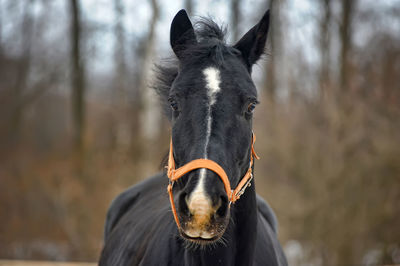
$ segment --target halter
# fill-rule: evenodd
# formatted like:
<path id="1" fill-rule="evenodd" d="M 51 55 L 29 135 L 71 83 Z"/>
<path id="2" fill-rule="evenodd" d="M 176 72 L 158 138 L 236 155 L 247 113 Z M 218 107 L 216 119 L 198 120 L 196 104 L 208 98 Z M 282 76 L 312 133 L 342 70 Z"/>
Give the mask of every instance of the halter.
<path id="1" fill-rule="evenodd" d="M 179 168 L 175 170 L 175 162 L 173 154 L 173 148 L 172 139 L 171 137 L 168 162 L 167 171 L 167 175 L 169 179 L 169 184 L 167 188 L 170 202 L 174 218 L 179 229 L 181 228 L 176 209 L 173 197 L 173 188 L 174 182 L 190 171 L 201 168 L 205 168 L 210 170 L 216 173 L 221 179 L 224 185 L 225 190 L 229 200 L 229 209 L 231 204 L 236 202 L 250 185 L 253 177 L 252 170 L 254 158 L 259 159 L 254 149 L 254 145 L 256 138 L 255 134 L 252 132 L 252 139 L 250 161 L 248 170 L 234 190 L 231 189 L 230 182 L 226 173 L 222 167 L 219 164 L 212 160 L 206 159 L 196 159 L 191 161 Z"/>

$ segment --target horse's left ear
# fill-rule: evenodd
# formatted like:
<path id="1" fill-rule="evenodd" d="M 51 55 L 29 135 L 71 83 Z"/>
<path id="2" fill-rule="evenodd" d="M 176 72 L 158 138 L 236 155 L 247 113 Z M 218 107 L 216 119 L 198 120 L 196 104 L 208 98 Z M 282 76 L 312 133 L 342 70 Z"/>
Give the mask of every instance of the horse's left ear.
<path id="1" fill-rule="evenodd" d="M 257 61 L 264 52 L 265 47 L 268 33 L 269 25 L 270 13 L 268 9 L 258 24 L 257 24 L 246 33 L 233 47 L 240 51 L 250 70 L 252 66 Z"/>

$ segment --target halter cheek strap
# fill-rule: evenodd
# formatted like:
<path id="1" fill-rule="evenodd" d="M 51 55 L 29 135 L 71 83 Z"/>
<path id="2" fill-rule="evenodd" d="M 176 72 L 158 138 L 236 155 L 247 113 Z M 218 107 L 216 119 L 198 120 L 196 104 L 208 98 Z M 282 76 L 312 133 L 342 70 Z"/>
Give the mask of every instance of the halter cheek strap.
<path id="1" fill-rule="evenodd" d="M 169 184 L 167 188 L 172 211 L 178 228 L 180 228 L 180 224 L 175 205 L 173 197 L 173 186 L 174 182 L 189 172 L 201 168 L 205 168 L 210 170 L 216 173 L 221 179 L 224 185 L 225 190 L 229 200 L 229 208 L 232 203 L 236 202 L 245 191 L 250 184 L 253 177 L 252 173 L 252 169 L 254 161 L 254 158 L 259 159 L 254 149 L 254 145 L 256 138 L 253 132 L 252 139 L 250 161 L 248 170 L 239 183 L 237 187 L 233 191 L 231 188 L 230 182 L 226 173 L 222 167 L 219 164 L 212 160 L 206 159 L 197 159 L 190 162 L 175 170 L 175 161 L 173 155 L 173 148 L 172 139 L 171 137 L 168 162 L 167 171 L 167 175 L 169 179 Z"/>

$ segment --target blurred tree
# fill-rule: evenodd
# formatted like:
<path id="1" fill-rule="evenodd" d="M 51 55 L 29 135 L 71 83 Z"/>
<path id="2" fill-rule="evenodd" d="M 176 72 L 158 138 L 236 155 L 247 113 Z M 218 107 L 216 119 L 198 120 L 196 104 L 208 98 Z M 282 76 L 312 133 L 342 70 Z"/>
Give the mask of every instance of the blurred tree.
<path id="1" fill-rule="evenodd" d="M 281 6 L 282 4 L 280 0 L 269 0 L 270 18 L 270 24 L 268 38 L 270 41 L 270 51 L 271 55 L 268 61 L 266 72 L 266 80 L 264 84 L 268 100 L 271 104 L 275 101 L 278 75 L 276 71 L 279 56 L 282 54 L 282 46 L 281 23 Z"/>
<path id="2" fill-rule="evenodd" d="M 86 85 L 85 80 L 85 72 L 84 59 L 82 55 L 82 27 L 80 1 L 78 0 L 69 0 L 70 4 L 70 18 L 71 22 L 70 27 L 70 39 L 71 43 L 70 52 L 71 65 L 72 107 L 72 114 L 74 130 L 74 145 L 76 150 L 80 153 L 83 151 L 84 147 L 85 121 L 85 89 Z"/>
<path id="3" fill-rule="evenodd" d="M 0 4 L 0 58 L 1 58 L 3 51 L 3 40 L 2 36 L 3 26 L 3 6 L 4 5 Z"/>
<path id="4" fill-rule="evenodd" d="M 160 8 L 157 0 L 150 0 L 151 5 L 152 15 L 149 24 L 148 30 L 141 42 L 140 47 L 141 60 L 140 61 L 140 71 L 138 77 L 139 79 L 137 83 L 138 85 L 139 98 L 138 96 L 139 103 L 135 104 L 136 108 L 140 108 L 139 114 L 141 114 L 140 126 L 133 130 L 140 133 L 142 138 L 148 139 L 154 138 L 158 131 L 157 125 L 158 121 L 153 115 L 158 115 L 158 110 L 154 106 L 154 97 L 151 90 L 148 89 L 148 83 L 151 71 L 152 62 L 154 54 L 154 44 L 156 37 L 156 29 L 157 23 L 160 17 Z"/>
<path id="5" fill-rule="evenodd" d="M 349 67 L 352 48 L 352 31 L 355 8 L 358 0 L 341 0 L 341 19 L 339 27 L 340 31 L 341 52 L 340 61 L 340 79 L 341 87 L 342 91 L 348 91 L 349 87 L 349 83 L 350 69 Z"/>
<path id="6" fill-rule="evenodd" d="M 146 90 L 147 83 L 148 79 L 148 74 L 152 56 L 153 48 L 154 50 L 155 32 L 157 23 L 160 16 L 160 12 L 159 7 L 157 0 L 150 0 L 151 5 L 152 15 L 148 24 L 149 24 L 148 30 L 144 37 L 141 41 L 140 48 L 141 63 L 140 70 L 141 68 L 141 73 L 139 76 L 138 89 L 140 93 Z"/>
<path id="7" fill-rule="evenodd" d="M 116 89 L 120 95 L 120 97 L 124 98 L 126 91 L 126 81 L 127 69 L 125 47 L 126 40 L 125 37 L 125 32 L 123 24 L 124 14 L 124 6 L 121 0 L 114 0 L 114 12 L 115 16 L 114 31 L 114 41 L 115 45 L 114 52 L 114 62 L 116 66 L 115 81 Z"/>
<path id="8" fill-rule="evenodd" d="M 328 90 L 330 89 L 330 67 L 331 63 L 330 56 L 330 48 L 331 36 L 330 32 L 331 14 L 331 0 L 324 0 L 322 1 L 317 1 L 322 7 L 323 12 L 322 13 L 322 17 L 319 22 L 320 34 L 319 44 L 320 52 L 320 59 L 321 63 L 319 77 L 319 90 L 320 88 L 319 94 L 322 99 L 326 99 L 329 94 Z"/>
<path id="9" fill-rule="evenodd" d="M 40 54 L 37 52 L 43 44 L 40 37 L 43 31 L 46 18 L 39 16 L 35 13 L 35 8 L 41 5 L 41 2 L 31 0 L 18 4 L 18 2 L 9 5 L 9 13 L 21 7 L 21 15 L 13 20 L 12 30 L 4 40 L 6 45 L 0 44 L 0 61 L 0 112 L 3 117 L 0 121 L 0 145 L 4 148 L 9 148 L 14 149 L 22 144 L 27 115 L 37 99 L 53 86 L 56 81 L 59 82 L 59 71 L 57 67 L 52 66 L 45 54 Z M 11 55 L 8 51 L 9 47 L 6 42 L 13 38 L 19 41 L 11 46 L 19 51 Z M 59 66 L 62 64 L 58 63 L 53 65 Z M 4 5 L 0 5 L 1 10 Z"/>
<path id="10" fill-rule="evenodd" d="M 232 0 L 230 1 L 231 9 L 230 7 L 231 11 L 230 18 L 231 16 L 230 22 L 231 26 L 230 29 L 230 33 L 231 31 L 233 41 L 236 42 L 239 40 L 239 27 L 241 20 L 241 13 L 240 8 L 241 0 Z"/>
<path id="11" fill-rule="evenodd" d="M 194 5 L 193 0 L 185 0 L 184 5 L 185 10 L 186 10 L 190 17 L 190 15 L 193 15 L 194 10 L 193 6 L 194 8 Z"/>
<path id="12" fill-rule="evenodd" d="M 114 28 L 114 59 L 115 71 L 114 75 L 112 96 L 113 104 L 113 116 L 110 122 L 112 123 L 111 128 L 111 147 L 120 149 L 129 143 L 129 138 L 127 132 L 129 132 L 129 125 L 127 117 L 128 100 L 128 96 L 127 92 L 128 88 L 128 72 L 126 58 L 126 34 L 123 23 L 125 12 L 124 5 L 121 0 L 114 0 L 114 13 L 115 17 Z"/>
<path id="13" fill-rule="evenodd" d="M 17 143 L 20 135 L 20 130 L 23 111 L 22 105 L 21 105 L 24 92 L 25 92 L 28 84 L 28 79 L 30 72 L 31 67 L 32 47 L 33 28 L 34 24 L 32 13 L 32 8 L 33 0 L 31 0 L 26 2 L 24 6 L 22 19 L 21 30 L 21 49 L 22 53 L 17 66 L 17 74 L 13 88 L 12 114 L 10 128 L 10 138 L 12 145 Z"/>

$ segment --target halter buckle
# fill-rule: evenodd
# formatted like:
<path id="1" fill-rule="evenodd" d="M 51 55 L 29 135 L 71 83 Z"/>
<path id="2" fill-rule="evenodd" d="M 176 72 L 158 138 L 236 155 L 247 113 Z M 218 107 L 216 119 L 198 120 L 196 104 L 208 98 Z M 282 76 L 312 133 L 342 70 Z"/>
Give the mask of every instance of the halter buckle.
<path id="1" fill-rule="evenodd" d="M 239 199 L 244 193 L 247 188 L 247 187 L 251 187 L 251 180 L 253 179 L 253 175 L 254 174 L 250 173 L 250 177 L 242 188 L 242 189 L 238 191 L 236 195 L 235 194 L 236 199 Z"/>
<path id="2" fill-rule="evenodd" d="M 234 191 L 232 188 L 231 191 L 229 201 L 229 208 L 233 202 L 233 199 L 235 195 L 234 196 Z"/>

